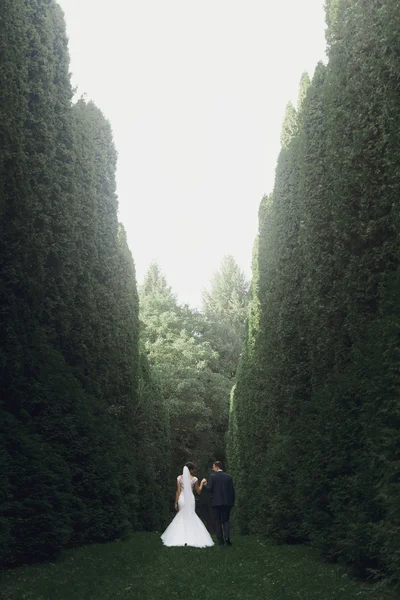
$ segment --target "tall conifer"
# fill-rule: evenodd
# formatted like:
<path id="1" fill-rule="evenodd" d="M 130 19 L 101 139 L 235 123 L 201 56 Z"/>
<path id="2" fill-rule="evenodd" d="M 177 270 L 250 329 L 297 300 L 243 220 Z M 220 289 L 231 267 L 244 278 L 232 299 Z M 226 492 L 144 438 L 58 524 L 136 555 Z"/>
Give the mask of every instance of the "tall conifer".
<path id="1" fill-rule="evenodd" d="M 1 85 L 0 152 L 0 299 L 2 309 L 0 313 L 0 563 L 7 565 L 39 560 L 53 555 L 68 545 L 113 539 L 127 529 L 144 526 L 144 508 L 139 499 L 140 461 L 144 452 L 151 449 L 152 438 L 162 440 L 168 457 L 168 437 L 165 427 L 157 438 L 150 418 L 136 419 L 142 397 L 139 393 L 139 340 L 138 303 L 134 268 L 123 228 L 118 226 L 115 187 L 116 156 L 110 125 L 93 103 L 78 102 L 73 108 L 66 35 L 62 11 L 56 2 L 47 0 L 5 1 L 0 6 Z M 156 471 L 148 471 L 151 492 L 148 498 L 164 514 L 167 501 L 155 486 Z M 151 419 L 165 423 L 165 410 L 154 400 Z"/>
<path id="2" fill-rule="evenodd" d="M 260 332 L 253 359 L 246 368 L 243 359 L 232 405 L 230 446 L 238 477 L 253 481 L 257 506 L 265 504 L 257 519 L 251 519 L 252 509 L 244 521 L 249 531 L 273 534 L 278 540 L 310 540 L 326 556 L 342 559 L 363 574 L 388 575 L 395 581 L 400 580 L 400 556 L 394 541 L 398 531 L 399 489 L 396 480 L 399 398 L 395 348 L 398 344 L 399 247 L 396 241 L 399 231 L 398 188 L 400 184 L 398 155 L 399 135 L 397 127 L 399 76 L 396 35 L 400 14 L 393 2 L 361 3 L 350 0 L 332 0 L 327 3 L 328 66 L 318 65 L 311 86 L 303 76 L 298 112 L 289 104 L 282 132 L 282 151 L 279 157 L 272 205 L 267 215 L 260 211 L 259 278 Z M 254 468 L 242 440 L 256 430 L 260 420 L 262 432 L 253 445 L 252 454 L 259 457 Z M 255 375 L 250 394 L 244 401 L 249 366 Z"/>

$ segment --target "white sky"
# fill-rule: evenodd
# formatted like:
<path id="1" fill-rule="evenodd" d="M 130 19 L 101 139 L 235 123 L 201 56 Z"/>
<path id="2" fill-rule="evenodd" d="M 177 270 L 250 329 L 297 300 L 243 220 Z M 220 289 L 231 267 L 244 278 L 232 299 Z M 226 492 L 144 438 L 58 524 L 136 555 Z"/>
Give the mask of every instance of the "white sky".
<path id="1" fill-rule="evenodd" d="M 117 180 L 121 221 L 125 224 L 140 283 L 150 262 L 157 260 L 180 301 L 196 306 L 200 305 L 201 293 L 225 254 L 232 254 L 249 277 L 253 242 L 256 234 L 258 206 L 263 194 L 272 190 L 283 115 L 288 100 L 297 101 L 298 82 L 303 71 L 307 70 L 311 76 L 318 61 L 325 57 L 323 0 L 171 0 L 58 0 L 66 14 L 71 60 L 72 82 L 101 108 L 112 125 L 119 157 Z"/>

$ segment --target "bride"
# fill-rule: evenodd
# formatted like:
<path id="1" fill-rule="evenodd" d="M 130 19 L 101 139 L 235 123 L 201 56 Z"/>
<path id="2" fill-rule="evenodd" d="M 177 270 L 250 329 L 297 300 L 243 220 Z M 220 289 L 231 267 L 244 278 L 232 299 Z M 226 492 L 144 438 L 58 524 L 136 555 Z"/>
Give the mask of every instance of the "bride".
<path id="1" fill-rule="evenodd" d="M 194 463 L 187 463 L 184 467 L 182 475 L 178 476 L 175 508 L 178 512 L 176 516 L 162 535 L 161 538 L 165 546 L 190 546 L 203 548 L 213 546 L 214 542 L 203 523 L 195 512 L 195 501 L 193 491 L 195 487 L 197 494 L 201 493 L 206 481 L 204 478 L 199 485 L 197 477 L 193 475 L 195 468 Z"/>

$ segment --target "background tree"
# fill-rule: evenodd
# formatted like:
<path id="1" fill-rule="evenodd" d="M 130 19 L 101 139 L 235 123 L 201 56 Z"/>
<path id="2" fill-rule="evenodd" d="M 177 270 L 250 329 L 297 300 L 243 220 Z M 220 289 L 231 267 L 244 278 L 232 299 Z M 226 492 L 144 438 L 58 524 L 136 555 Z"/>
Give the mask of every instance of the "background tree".
<path id="1" fill-rule="evenodd" d="M 232 257 L 227 257 L 213 279 L 211 291 L 205 294 L 203 313 L 178 304 L 165 278 L 156 264 L 151 265 L 140 289 L 140 316 L 142 323 L 141 335 L 150 365 L 154 368 L 161 385 L 163 401 L 168 411 L 171 433 L 173 474 L 179 474 L 184 463 L 191 459 L 197 464 L 199 474 L 205 473 L 215 459 L 225 460 L 226 433 L 228 424 L 229 396 L 243 339 L 248 300 L 248 288 L 243 274 L 238 267 Z M 198 511 L 204 519 L 211 520 L 210 510 L 206 500 L 203 496 L 198 503 Z M 170 478 L 171 498 L 173 497 L 173 477 Z"/>
<path id="2" fill-rule="evenodd" d="M 202 312 L 205 318 L 206 328 L 204 332 L 204 337 L 218 353 L 218 367 L 221 373 L 228 377 L 234 378 L 245 335 L 245 328 L 249 299 L 249 285 L 243 273 L 232 256 L 225 256 L 220 267 L 211 280 L 211 289 L 204 291 Z"/>
<path id="3" fill-rule="evenodd" d="M 224 424 L 226 424 L 229 393 L 229 384 L 216 368 L 218 356 L 209 343 L 203 340 L 200 315 L 186 306 L 179 306 L 158 266 L 151 265 L 140 289 L 140 318 L 143 323 L 142 337 L 150 364 L 154 366 L 161 383 L 163 398 L 169 414 L 171 429 L 174 472 L 181 473 L 182 465 L 189 459 L 195 461 L 200 470 L 208 467 L 215 455 L 224 453 Z"/>

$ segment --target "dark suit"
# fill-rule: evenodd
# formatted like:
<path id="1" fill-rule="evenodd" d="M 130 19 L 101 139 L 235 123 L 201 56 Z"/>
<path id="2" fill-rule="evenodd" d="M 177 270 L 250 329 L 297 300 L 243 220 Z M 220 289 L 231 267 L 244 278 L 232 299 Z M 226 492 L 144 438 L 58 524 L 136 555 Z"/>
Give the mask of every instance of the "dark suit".
<path id="1" fill-rule="evenodd" d="M 235 501 L 235 494 L 232 476 L 222 471 L 218 471 L 211 475 L 205 488 L 208 492 L 212 494 L 212 508 L 216 526 L 216 533 L 219 544 L 224 544 L 223 531 L 224 532 L 225 541 L 230 541 L 229 522 L 230 513 Z"/>

